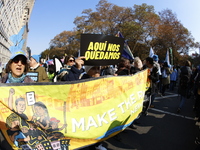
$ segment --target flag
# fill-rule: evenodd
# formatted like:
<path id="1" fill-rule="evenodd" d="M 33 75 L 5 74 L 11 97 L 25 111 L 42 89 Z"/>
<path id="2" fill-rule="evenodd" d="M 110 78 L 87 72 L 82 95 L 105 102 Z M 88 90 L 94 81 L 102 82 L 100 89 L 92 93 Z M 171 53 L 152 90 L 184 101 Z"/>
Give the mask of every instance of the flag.
<path id="1" fill-rule="evenodd" d="M 124 48 L 122 53 L 122 57 L 126 58 L 130 60 L 134 60 L 134 57 L 127 43 L 127 41 L 124 41 Z M 119 37 L 124 38 L 120 31 L 119 31 L 116 36 Z"/>
<path id="2" fill-rule="evenodd" d="M 171 65 L 173 65 L 173 57 L 172 48 L 169 49 L 170 53 L 171 61 Z"/>
<path id="3" fill-rule="evenodd" d="M 63 68 L 63 65 L 60 59 L 55 56 L 53 59 L 53 61 L 55 68 L 55 75 L 53 79 L 53 82 L 57 82 L 57 78 L 59 71 L 60 73 L 61 68 Z"/>
<path id="4" fill-rule="evenodd" d="M 150 48 L 149 57 L 153 58 L 154 54 L 154 52 L 152 48 L 153 47 Z"/>
<path id="5" fill-rule="evenodd" d="M 169 68 L 171 65 L 170 66 L 169 55 L 169 51 L 167 49 L 165 60 L 166 63 L 167 61 Z"/>

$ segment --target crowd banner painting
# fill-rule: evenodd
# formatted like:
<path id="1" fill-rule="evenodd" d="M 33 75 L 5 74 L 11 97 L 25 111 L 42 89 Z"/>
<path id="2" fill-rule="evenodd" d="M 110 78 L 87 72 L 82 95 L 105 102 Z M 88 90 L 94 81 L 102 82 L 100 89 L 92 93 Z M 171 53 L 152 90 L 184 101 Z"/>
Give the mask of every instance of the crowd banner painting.
<path id="1" fill-rule="evenodd" d="M 85 65 L 89 65 L 98 66 L 114 65 L 118 63 L 121 57 L 124 45 L 124 39 L 122 38 L 108 35 L 96 34 L 81 34 L 81 38 L 80 53 L 81 56 L 85 56 L 86 57 L 85 61 Z"/>
<path id="2" fill-rule="evenodd" d="M 6 84 L 0 83 L 0 93 L 0 135 L 1 139 L 0 144 L 4 146 L 4 150 L 9 150 L 13 149 L 18 150 L 38 150 L 42 149 L 55 150 L 78 149 L 107 139 L 117 134 L 122 131 L 136 119 L 141 112 L 143 107 L 143 103 L 146 87 L 148 70 L 145 70 L 132 76 L 105 76 L 83 80 L 67 82 L 45 83 L 40 83 Z"/>

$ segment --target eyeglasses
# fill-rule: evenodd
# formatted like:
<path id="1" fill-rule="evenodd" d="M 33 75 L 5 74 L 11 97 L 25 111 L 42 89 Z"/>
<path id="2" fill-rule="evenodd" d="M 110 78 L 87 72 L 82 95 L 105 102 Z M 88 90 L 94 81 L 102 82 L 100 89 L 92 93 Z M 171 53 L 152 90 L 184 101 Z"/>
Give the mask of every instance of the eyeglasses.
<path id="1" fill-rule="evenodd" d="M 76 60 L 69 60 L 69 62 L 74 62 Z"/>
<path id="2" fill-rule="evenodd" d="M 17 57 L 13 59 L 12 62 L 17 63 L 19 63 L 20 60 L 21 62 L 24 66 L 27 62 L 27 60 L 19 57 Z"/>

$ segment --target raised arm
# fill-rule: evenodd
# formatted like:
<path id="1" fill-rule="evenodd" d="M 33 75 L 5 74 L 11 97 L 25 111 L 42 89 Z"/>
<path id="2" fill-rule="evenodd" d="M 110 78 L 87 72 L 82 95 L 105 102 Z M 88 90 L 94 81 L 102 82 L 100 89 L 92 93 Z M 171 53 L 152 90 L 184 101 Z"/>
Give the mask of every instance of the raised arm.
<path id="1" fill-rule="evenodd" d="M 15 91 L 12 87 L 9 91 L 8 103 L 8 107 L 12 110 L 13 110 L 13 96 L 15 93 Z"/>

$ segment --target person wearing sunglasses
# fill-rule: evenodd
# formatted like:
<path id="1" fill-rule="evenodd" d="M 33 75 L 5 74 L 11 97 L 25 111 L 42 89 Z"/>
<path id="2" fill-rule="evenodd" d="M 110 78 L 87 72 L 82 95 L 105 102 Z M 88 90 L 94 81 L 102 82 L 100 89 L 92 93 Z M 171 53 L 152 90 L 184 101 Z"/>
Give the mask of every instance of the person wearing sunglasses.
<path id="1" fill-rule="evenodd" d="M 70 56 L 66 56 L 64 60 L 64 65 L 65 65 L 69 68 L 71 68 L 71 66 L 75 65 L 75 57 L 72 55 L 68 55 Z"/>
<path id="2" fill-rule="evenodd" d="M 74 81 L 79 79 L 79 77 L 84 71 L 82 67 L 83 66 L 85 57 L 83 56 L 81 56 L 75 59 L 76 58 L 72 55 L 68 55 L 70 56 L 66 56 L 64 60 L 64 66 L 60 71 L 58 74 L 57 80 L 60 81 Z"/>
<path id="3" fill-rule="evenodd" d="M 29 78 L 26 74 L 28 70 L 27 56 L 26 58 L 25 53 L 25 52 L 21 50 L 15 50 L 12 54 L 12 55 L 6 66 L 5 72 L 6 72 L 4 76 L 0 79 L 0 83 L 28 83 L 33 82 L 33 80 Z"/>

